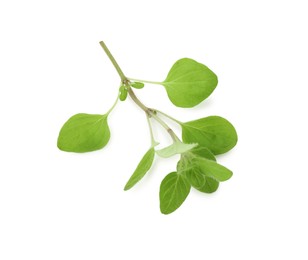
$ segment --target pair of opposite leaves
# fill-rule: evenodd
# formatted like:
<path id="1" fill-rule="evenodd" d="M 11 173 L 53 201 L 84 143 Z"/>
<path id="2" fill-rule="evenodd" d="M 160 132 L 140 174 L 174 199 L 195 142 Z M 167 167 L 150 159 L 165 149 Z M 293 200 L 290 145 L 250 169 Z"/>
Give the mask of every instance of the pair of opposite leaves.
<path id="1" fill-rule="evenodd" d="M 204 65 L 188 58 L 184 58 L 179 60 L 174 64 L 169 72 L 165 81 L 161 83 L 165 88 L 169 98 L 173 104 L 179 107 L 192 107 L 197 105 L 209 96 L 213 91 L 217 85 L 218 82 L 217 77 L 211 70 Z M 60 132 L 58 140 L 58 146 L 60 150 L 71 152 L 79 152 L 79 153 L 97 150 L 102 148 L 108 143 L 110 136 L 110 132 L 107 120 L 109 113 L 102 115 L 79 114 L 74 115 L 65 123 Z"/>

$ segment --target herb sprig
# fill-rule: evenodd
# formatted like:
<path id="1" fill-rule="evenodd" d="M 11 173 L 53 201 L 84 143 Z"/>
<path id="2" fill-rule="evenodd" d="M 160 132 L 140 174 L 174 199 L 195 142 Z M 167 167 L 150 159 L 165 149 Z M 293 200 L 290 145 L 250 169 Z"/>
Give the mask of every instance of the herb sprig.
<path id="1" fill-rule="evenodd" d="M 237 143 L 237 133 L 232 124 L 224 118 L 217 116 L 211 116 L 187 122 L 182 122 L 161 111 L 145 106 L 136 95 L 133 89 L 142 89 L 145 83 L 163 85 L 171 102 L 177 107 L 190 108 L 196 106 L 208 97 L 216 88 L 218 81 L 217 76 L 206 66 L 192 59 L 184 58 L 175 62 L 164 81 L 159 82 L 127 78 L 103 41 L 99 44 L 104 50 L 117 71 L 121 80 L 118 94 L 114 105 L 104 114 L 90 114 L 80 113 L 69 118 L 60 131 L 57 143 L 58 148 L 63 151 L 81 153 L 98 150 L 106 146 L 110 138 L 110 131 L 108 123 L 108 116 L 117 104 L 118 100 L 125 101 L 128 95 L 145 113 L 150 130 L 151 144 L 123 189 L 128 190 L 141 180 L 150 169 L 154 161 L 155 155 L 165 158 L 180 154 L 180 159 L 177 164 L 175 171 L 168 174 L 162 181 L 159 194 L 160 202 L 160 209 L 163 214 L 168 214 L 173 212 L 183 204 L 192 187 L 203 193 L 213 193 L 218 189 L 219 183 L 232 178 L 232 171 L 217 163 L 215 155 L 225 153 L 232 149 Z M 151 120 L 157 121 L 166 131 L 172 139 L 172 144 L 159 150 L 155 148 L 158 144 L 153 134 Z M 181 126 L 182 130 L 182 141 L 163 119 L 163 117 L 167 117 Z"/>

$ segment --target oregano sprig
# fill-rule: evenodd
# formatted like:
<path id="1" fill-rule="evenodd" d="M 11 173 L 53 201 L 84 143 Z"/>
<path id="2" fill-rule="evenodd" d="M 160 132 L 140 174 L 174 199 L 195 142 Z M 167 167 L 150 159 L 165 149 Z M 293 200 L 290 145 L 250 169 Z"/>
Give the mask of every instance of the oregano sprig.
<path id="1" fill-rule="evenodd" d="M 69 118 L 60 131 L 57 143 L 58 148 L 63 151 L 80 153 L 98 150 L 106 146 L 110 138 L 110 131 L 107 118 L 119 101 L 126 101 L 128 96 L 144 111 L 149 127 L 151 141 L 150 146 L 140 161 L 132 175 L 125 185 L 124 190 L 129 190 L 141 180 L 151 168 L 155 158 L 155 154 L 161 157 L 166 158 L 179 154 L 180 158 L 174 171 L 166 175 L 161 184 L 159 193 L 160 209 L 163 214 L 168 214 L 173 212 L 183 204 L 192 187 L 203 193 L 211 193 L 217 190 L 220 182 L 226 181 L 232 177 L 232 171 L 217 163 L 215 155 L 225 153 L 232 149 L 237 143 L 237 133 L 232 124 L 224 118 L 217 116 L 211 116 L 186 122 L 182 122 L 159 110 L 147 107 L 136 95 L 133 89 L 143 89 L 146 83 L 161 85 L 165 88 L 170 101 L 177 107 L 190 108 L 196 106 L 208 97 L 214 90 L 218 84 L 217 76 L 206 66 L 190 58 L 184 58 L 177 61 L 171 68 L 165 80 L 161 82 L 127 78 L 103 41 L 99 43 L 120 75 L 120 84 L 115 103 L 105 114 L 92 114 L 80 113 Z M 153 134 L 151 120 L 158 122 L 170 136 L 172 144 L 161 149 L 155 149 L 158 144 Z M 182 141 L 164 120 L 165 116 L 181 126 L 182 130 Z"/>

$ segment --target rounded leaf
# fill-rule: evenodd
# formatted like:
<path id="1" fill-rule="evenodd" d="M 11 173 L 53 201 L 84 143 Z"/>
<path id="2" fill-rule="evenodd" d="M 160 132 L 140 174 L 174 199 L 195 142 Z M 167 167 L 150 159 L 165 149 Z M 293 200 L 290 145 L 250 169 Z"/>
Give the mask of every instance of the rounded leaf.
<path id="1" fill-rule="evenodd" d="M 198 168 L 193 168 L 193 167 L 183 172 L 185 176 L 193 187 L 197 189 L 203 187 L 205 184 L 205 178 L 204 174 L 202 174 Z"/>
<path id="2" fill-rule="evenodd" d="M 110 132 L 107 120 L 108 115 L 87 114 L 81 113 L 73 116 L 64 124 L 60 131 L 58 138 L 57 145 L 59 149 L 64 151 L 80 153 L 94 151 L 103 148 L 108 142 L 110 138 Z"/>
<path id="3" fill-rule="evenodd" d="M 225 167 L 219 164 L 214 161 L 202 158 L 194 158 L 193 163 L 197 166 L 194 166 L 199 168 L 200 172 L 201 173 L 208 177 L 215 179 L 215 180 L 220 182 L 225 181 L 231 178 L 233 174 L 232 171 Z"/>
<path id="4" fill-rule="evenodd" d="M 175 172 L 172 172 L 165 177 L 161 183 L 159 197 L 160 195 L 160 209 L 163 214 L 169 214 L 173 212 L 182 205 L 189 193 L 191 187 L 189 183 L 185 177 Z"/>
<path id="5" fill-rule="evenodd" d="M 207 193 L 211 193 L 215 192 L 218 188 L 219 186 L 219 182 L 211 177 L 210 177 L 204 173 L 204 169 L 201 163 L 201 168 L 198 162 L 198 158 L 202 160 L 202 158 L 195 157 L 189 158 L 191 157 L 185 157 L 187 158 L 182 158 L 178 163 L 177 167 L 177 171 L 186 177 L 189 182 L 193 187 L 201 192 Z"/>
<path id="6" fill-rule="evenodd" d="M 195 187 L 198 191 L 205 193 L 211 193 L 215 192 L 218 188 L 219 186 L 219 182 L 212 178 L 208 177 L 204 177 L 205 181 L 203 186 L 197 188 Z"/>
<path id="7" fill-rule="evenodd" d="M 181 125 L 182 129 L 182 135 L 183 141 L 189 143 L 193 142 L 197 143 L 202 146 L 207 148 L 214 154 L 221 154 L 226 152 L 232 149 L 236 145 L 237 141 L 237 134 L 235 129 L 231 123 L 227 120 L 221 117 L 217 116 L 211 116 L 203 118 L 197 120 L 186 122 Z"/>
<path id="8" fill-rule="evenodd" d="M 162 83 L 166 90 L 169 98 L 173 104 L 179 107 L 193 107 L 197 105 L 207 98 L 214 90 L 218 84 L 218 80 L 216 75 L 206 66 L 192 59 L 184 58 L 177 61 L 172 67 L 168 74 L 166 79 Z"/>

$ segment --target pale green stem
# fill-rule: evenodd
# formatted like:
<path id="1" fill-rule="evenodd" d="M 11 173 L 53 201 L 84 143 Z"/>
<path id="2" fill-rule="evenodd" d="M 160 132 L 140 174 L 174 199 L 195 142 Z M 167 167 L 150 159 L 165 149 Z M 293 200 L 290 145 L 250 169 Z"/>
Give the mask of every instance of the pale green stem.
<path id="1" fill-rule="evenodd" d="M 139 82 L 147 83 L 151 84 L 155 84 L 162 85 L 162 82 L 149 81 L 145 80 L 130 78 L 126 78 L 132 81 Z"/>
<path id="2" fill-rule="evenodd" d="M 184 123 L 178 120 L 163 112 L 156 109 L 155 110 L 155 111 L 172 120 L 180 125 L 181 125 L 183 124 Z"/>
<path id="3" fill-rule="evenodd" d="M 162 119 L 158 117 L 155 113 L 151 112 L 151 116 L 160 124 L 164 127 L 169 134 L 173 140 L 175 142 L 181 141 L 180 140 L 174 132 Z"/>
<path id="4" fill-rule="evenodd" d="M 100 43 L 101 47 L 102 47 L 112 63 L 117 71 L 120 77 L 122 82 L 124 83 L 127 79 L 120 67 L 107 47 L 103 41 L 100 41 Z"/>
<path id="5" fill-rule="evenodd" d="M 154 136 L 152 126 L 150 120 L 149 116 L 150 117 L 148 114 L 146 116 L 150 132 L 151 140 L 151 146 L 154 147 L 157 143 L 154 138 Z"/>
<path id="6" fill-rule="evenodd" d="M 115 107 L 119 99 L 119 93 L 118 95 L 115 102 L 114 103 L 110 109 L 108 110 L 106 114 L 109 115 Z"/>

